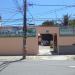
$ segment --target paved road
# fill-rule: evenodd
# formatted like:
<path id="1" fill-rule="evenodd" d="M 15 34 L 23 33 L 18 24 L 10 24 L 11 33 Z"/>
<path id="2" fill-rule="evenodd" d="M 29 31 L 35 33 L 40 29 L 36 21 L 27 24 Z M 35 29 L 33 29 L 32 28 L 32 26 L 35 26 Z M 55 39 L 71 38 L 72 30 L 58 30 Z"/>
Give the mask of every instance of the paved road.
<path id="1" fill-rule="evenodd" d="M 43 60 L 41 61 L 37 60 L 39 61 L 31 61 L 26 60 L 17 62 L 11 63 L 6 65 L 9 65 L 1 71 L 0 70 L 0 75 L 75 75 L 75 61 L 49 61 L 51 60 L 47 61 Z"/>

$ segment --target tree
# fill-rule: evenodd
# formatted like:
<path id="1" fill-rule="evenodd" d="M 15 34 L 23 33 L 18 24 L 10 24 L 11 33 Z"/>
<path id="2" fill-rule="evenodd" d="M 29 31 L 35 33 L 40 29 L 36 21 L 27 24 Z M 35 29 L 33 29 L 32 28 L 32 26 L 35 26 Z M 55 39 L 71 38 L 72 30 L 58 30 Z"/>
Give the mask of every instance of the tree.
<path id="1" fill-rule="evenodd" d="M 48 20 L 44 22 L 43 21 L 42 26 L 54 26 L 54 21 L 48 21 Z"/>
<path id="2" fill-rule="evenodd" d="M 69 18 L 69 16 L 68 15 L 64 15 L 63 25 L 66 26 L 68 26 Z"/>
<path id="3" fill-rule="evenodd" d="M 69 20 L 69 26 L 71 26 L 75 27 L 75 19 L 71 20 L 73 19 Z"/>

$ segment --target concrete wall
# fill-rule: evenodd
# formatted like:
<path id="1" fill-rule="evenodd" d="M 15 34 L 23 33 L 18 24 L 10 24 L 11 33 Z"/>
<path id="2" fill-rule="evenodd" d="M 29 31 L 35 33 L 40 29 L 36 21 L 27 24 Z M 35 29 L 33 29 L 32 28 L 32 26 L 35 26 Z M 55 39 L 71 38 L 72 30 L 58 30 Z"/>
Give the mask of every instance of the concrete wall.
<path id="1" fill-rule="evenodd" d="M 47 33 L 55 35 L 53 34 L 56 33 L 57 33 L 57 45 L 60 46 L 66 46 L 64 45 L 68 46 L 66 45 L 71 45 L 75 43 L 75 36 L 60 36 L 59 33 L 59 27 L 38 27 L 37 29 L 37 33 L 43 34 L 47 34 L 46 30 L 50 31 Z"/>
<path id="2" fill-rule="evenodd" d="M 68 37 L 62 36 L 64 37 L 59 37 L 59 41 L 58 39 L 59 45 L 58 44 L 59 48 L 59 54 L 62 55 L 74 55 L 75 53 L 75 45 L 72 44 L 75 44 L 75 36 L 66 36 Z"/>
<path id="3" fill-rule="evenodd" d="M 58 40 L 57 45 L 60 46 L 71 45 L 75 43 L 75 37 L 73 36 L 59 36 L 59 28 L 57 27 L 36 27 L 36 33 L 37 31 L 36 36 L 37 37 L 28 37 L 26 43 L 27 45 L 26 46 L 27 54 L 32 55 L 37 55 L 39 51 L 38 42 L 38 34 L 50 34 L 54 35 L 54 33 L 57 33 L 57 42 Z M 5 38 L 7 37 L 4 38 L 0 37 L 0 55 L 22 55 L 23 53 L 23 38 L 21 37 L 13 37 L 7 38 L 9 37 Z"/>
<path id="4" fill-rule="evenodd" d="M 46 27 L 37 27 L 37 35 L 40 34 L 50 34 L 54 35 L 56 32 L 57 36 L 57 40 L 58 40 L 59 40 L 59 28 L 57 27 L 48 27 L 44 26 Z M 57 46 L 59 42 L 57 41 Z M 49 32 L 46 32 L 47 31 Z"/>
<path id="5" fill-rule="evenodd" d="M 65 36 L 67 37 L 63 36 L 58 38 L 60 39 L 58 40 L 59 44 L 59 45 L 63 46 L 67 45 L 71 45 L 75 43 L 75 36 Z"/>
<path id="6" fill-rule="evenodd" d="M 73 45 L 69 45 L 65 46 L 59 46 L 59 54 L 62 55 L 74 55 L 75 53 L 75 46 Z"/>
<path id="7" fill-rule="evenodd" d="M 37 33 L 44 34 L 48 34 L 46 33 L 52 34 L 57 33 L 58 36 L 59 34 L 59 28 L 57 27 L 37 27 L 36 30 L 37 28 Z M 48 31 L 50 32 L 45 32 Z"/>
<path id="8" fill-rule="evenodd" d="M 22 44 L 23 46 L 22 38 L 14 38 L 16 37 L 12 38 L 2 38 L 1 36 L 0 41 L 0 55 L 15 55 L 22 54 Z"/>
<path id="9" fill-rule="evenodd" d="M 38 43 L 38 38 L 36 37 L 29 37 L 27 40 L 27 54 L 32 55 L 37 55 L 38 53 L 39 48 Z"/>
<path id="10" fill-rule="evenodd" d="M 22 55 L 23 53 L 23 39 L 24 38 L 20 37 L 15 38 L 17 37 L 13 37 L 9 38 L 0 38 L 0 55 Z M 27 53 L 28 54 L 37 54 L 38 52 L 38 43 L 36 41 L 38 40 L 35 38 L 29 37 L 31 38 L 27 38 L 26 44 L 28 45 L 26 46 L 27 48 L 26 47 Z"/>

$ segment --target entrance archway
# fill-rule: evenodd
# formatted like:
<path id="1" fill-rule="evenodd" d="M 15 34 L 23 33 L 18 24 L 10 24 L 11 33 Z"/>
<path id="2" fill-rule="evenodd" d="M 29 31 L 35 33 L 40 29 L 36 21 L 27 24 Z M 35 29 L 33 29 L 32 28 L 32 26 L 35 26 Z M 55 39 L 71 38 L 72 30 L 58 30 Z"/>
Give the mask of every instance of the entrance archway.
<path id="1" fill-rule="evenodd" d="M 50 55 L 51 54 L 50 51 L 53 51 L 53 35 L 51 34 L 40 34 L 40 36 L 38 36 L 38 40 L 39 50 L 39 54 L 42 55 Z M 52 49 L 51 47 L 52 45 Z"/>

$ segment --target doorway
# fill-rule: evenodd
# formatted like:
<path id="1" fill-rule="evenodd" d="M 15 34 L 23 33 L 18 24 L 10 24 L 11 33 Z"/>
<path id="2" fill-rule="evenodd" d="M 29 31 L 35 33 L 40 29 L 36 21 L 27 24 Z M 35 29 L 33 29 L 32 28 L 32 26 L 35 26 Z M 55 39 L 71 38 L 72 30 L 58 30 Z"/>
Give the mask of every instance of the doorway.
<path id="1" fill-rule="evenodd" d="M 53 35 L 51 34 L 40 34 L 40 36 L 38 36 L 38 40 L 39 50 L 39 55 L 51 55 L 50 51 L 53 51 Z M 52 45 L 52 49 L 51 47 Z"/>
<path id="2" fill-rule="evenodd" d="M 50 45 L 53 40 L 53 35 L 51 34 L 41 34 L 38 38 L 38 45 L 49 46 L 50 46 Z"/>

